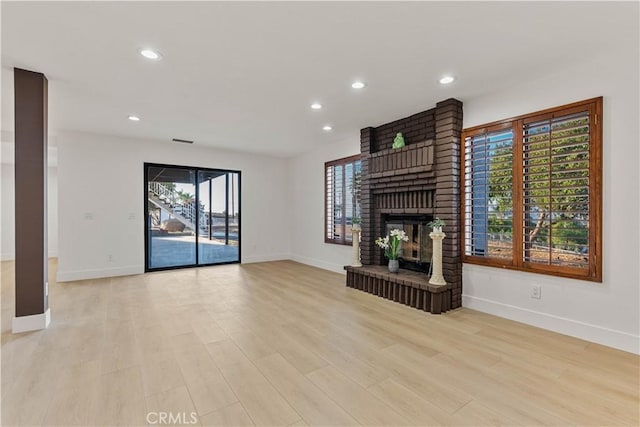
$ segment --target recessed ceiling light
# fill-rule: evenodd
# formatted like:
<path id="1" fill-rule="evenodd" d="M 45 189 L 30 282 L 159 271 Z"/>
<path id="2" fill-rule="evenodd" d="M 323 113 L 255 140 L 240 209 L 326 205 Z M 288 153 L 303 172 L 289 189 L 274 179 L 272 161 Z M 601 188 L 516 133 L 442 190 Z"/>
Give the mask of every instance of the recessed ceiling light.
<path id="1" fill-rule="evenodd" d="M 140 121 L 140 118 L 137 116 L 133 115 L 129 115 L 128 118 L 131 121 Z"/>
<path id="2" fill-rule="evenodd" d="M 316 103 L 311 104 L 311 109 L 318 110 L 322 109 L 322 104 L 316 102 Z"/>
<path id="3" fill-rule="evenodd" d="M 439 83 L 444 85 L 452 83 L 455 79 L 453 76 L 443 76 L 439 81 Z"/>
<path id="4" fill-rule="evenodd" d="M 364 82 L 360 81 L 356 81 L 352 83 L 351 87 L 355 89 L 361 89 L 367 86 L 366 85 Z"/>
<path id="5" fill-rule="evenodd" d="M 154 60 L 158 60 L 161 59 L 161 54 L 158 52 L 154 50 L 150 49 L 141 49 L 139 52 L 142 56 L 148 59 Z"/>
<path id="6" fill-rule="evenodd" d="M 332 126 L 328 125 L 325 125 L 322 129 L 325 131 L 331 131 L 333 129 Z"/>

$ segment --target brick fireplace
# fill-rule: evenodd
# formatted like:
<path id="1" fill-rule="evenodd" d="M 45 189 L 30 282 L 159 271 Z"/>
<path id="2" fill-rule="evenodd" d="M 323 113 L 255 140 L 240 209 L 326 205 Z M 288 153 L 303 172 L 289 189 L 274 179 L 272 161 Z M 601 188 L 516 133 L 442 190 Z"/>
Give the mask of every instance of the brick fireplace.
<path id="1" fill-rule="evenodd" d="M 435 108 L 375 127 L 369 127 L 361 130 L 361 160 L 362 168 L 361 191 L 361 208 L 362 222 L 361 255 L 363 267 L 347 267 L 347 285 L 368 292 L 427 311 L 438 313 L 461 306 L 462 270 L 459 248 L 460 230 L 459 218 L 460 194 L 460 142 L 462 126 L 462 103 L 454 99 L 449 99 L 436 104 Z M 412 248 L 405 258 L 411 259 L 398 274 L 389 273 L 382 266 L 386 265 L 382 250 L 375 246 L 375 238 L 385 235 L 389 223 L 420 224 L 437 216 L 444 220 L 446 237 L 443 243 L 443 271 L 447 287 L 436 287 L 428 284 L 428 264 L 424 263 L 426 256 L 430 257 L 430 242 L 424 242 L 424 233 L 407 226 L 413 233 L 411 244 Z M 406 146 L 399 149 L 392 149 L 393 139 L 398 132 L 402 132 Z M 423 259 L 415 261 L 421 253 Z"/>

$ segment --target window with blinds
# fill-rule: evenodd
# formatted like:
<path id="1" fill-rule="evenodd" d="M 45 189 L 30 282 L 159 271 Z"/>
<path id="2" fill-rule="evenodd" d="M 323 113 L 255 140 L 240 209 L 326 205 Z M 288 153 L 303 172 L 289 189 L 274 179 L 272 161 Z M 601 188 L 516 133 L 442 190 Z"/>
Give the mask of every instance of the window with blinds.
<path id="1" fill-rule="evenodd" d="M 359 204 L 361 171 L 360 155 L 354 156 L 325 163 L 325 242 L 350 245 L 352 241 L 352 226 L 355 219 L 360 219 L 360 208 Z"/>
<path id="2" fill-rule="evenodd" d="M 469 255 L 508 260 L 512 260 L 513 250 L 513 133 L 512 129 L 497 130 L 481 132 L 465 139 L 465 225 L 465 253 Z"/>
<path id="3" fill-rule="evenodd" d="M 602 110 L 602 98 L 597 98 L 469 129 L 463 130 L 464 152 L 463 190 L 464 261 L 597 281 L 601 281 L 601 194 Z"/>
<path id="4" fill-rule="evenodd" d="M 589 238 L 589 180 L 590 158 L 589 115 L 587 110 L 575 114 L 526 123 L 523 127 L 523 250 L 524 262 L 582 268 L 588 268 Z"/>

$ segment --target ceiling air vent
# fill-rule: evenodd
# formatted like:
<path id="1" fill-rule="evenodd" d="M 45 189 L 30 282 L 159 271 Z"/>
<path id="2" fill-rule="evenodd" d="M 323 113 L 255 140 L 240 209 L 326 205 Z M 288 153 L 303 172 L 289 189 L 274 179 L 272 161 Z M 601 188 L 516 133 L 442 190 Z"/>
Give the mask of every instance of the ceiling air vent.
<path id="1" fill-rule="evenodd" d="M 195 141 L 182 139 L 174 138 L 171 140 L 174 142 L 176 142 L 189 144 L 193 144 L 193 142 Z"/>

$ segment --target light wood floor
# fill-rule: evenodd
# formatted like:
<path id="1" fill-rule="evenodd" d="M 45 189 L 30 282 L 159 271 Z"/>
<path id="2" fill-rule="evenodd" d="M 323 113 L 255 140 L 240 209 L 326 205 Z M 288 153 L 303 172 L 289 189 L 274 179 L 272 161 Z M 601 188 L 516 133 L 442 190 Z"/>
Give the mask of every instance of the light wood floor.
<path id="1" fill-rule="evenodd" d="M 2 425 L 145 425 L 148 413 L 165 412 L 184 416 L 189 423 L 193 412 L 198 425 L 537 425 L 639 425 L 638 356 L 466 309 L 456 310 L 438 317 L 345 287 L 343 276 L 292 262 L 234 265 L 58 284 L 51 280 L 50 301 L 53 322 L 47 330 L 17 335 L 9 334 L 13 301 L 13 263 L 2 262 Z"/>

